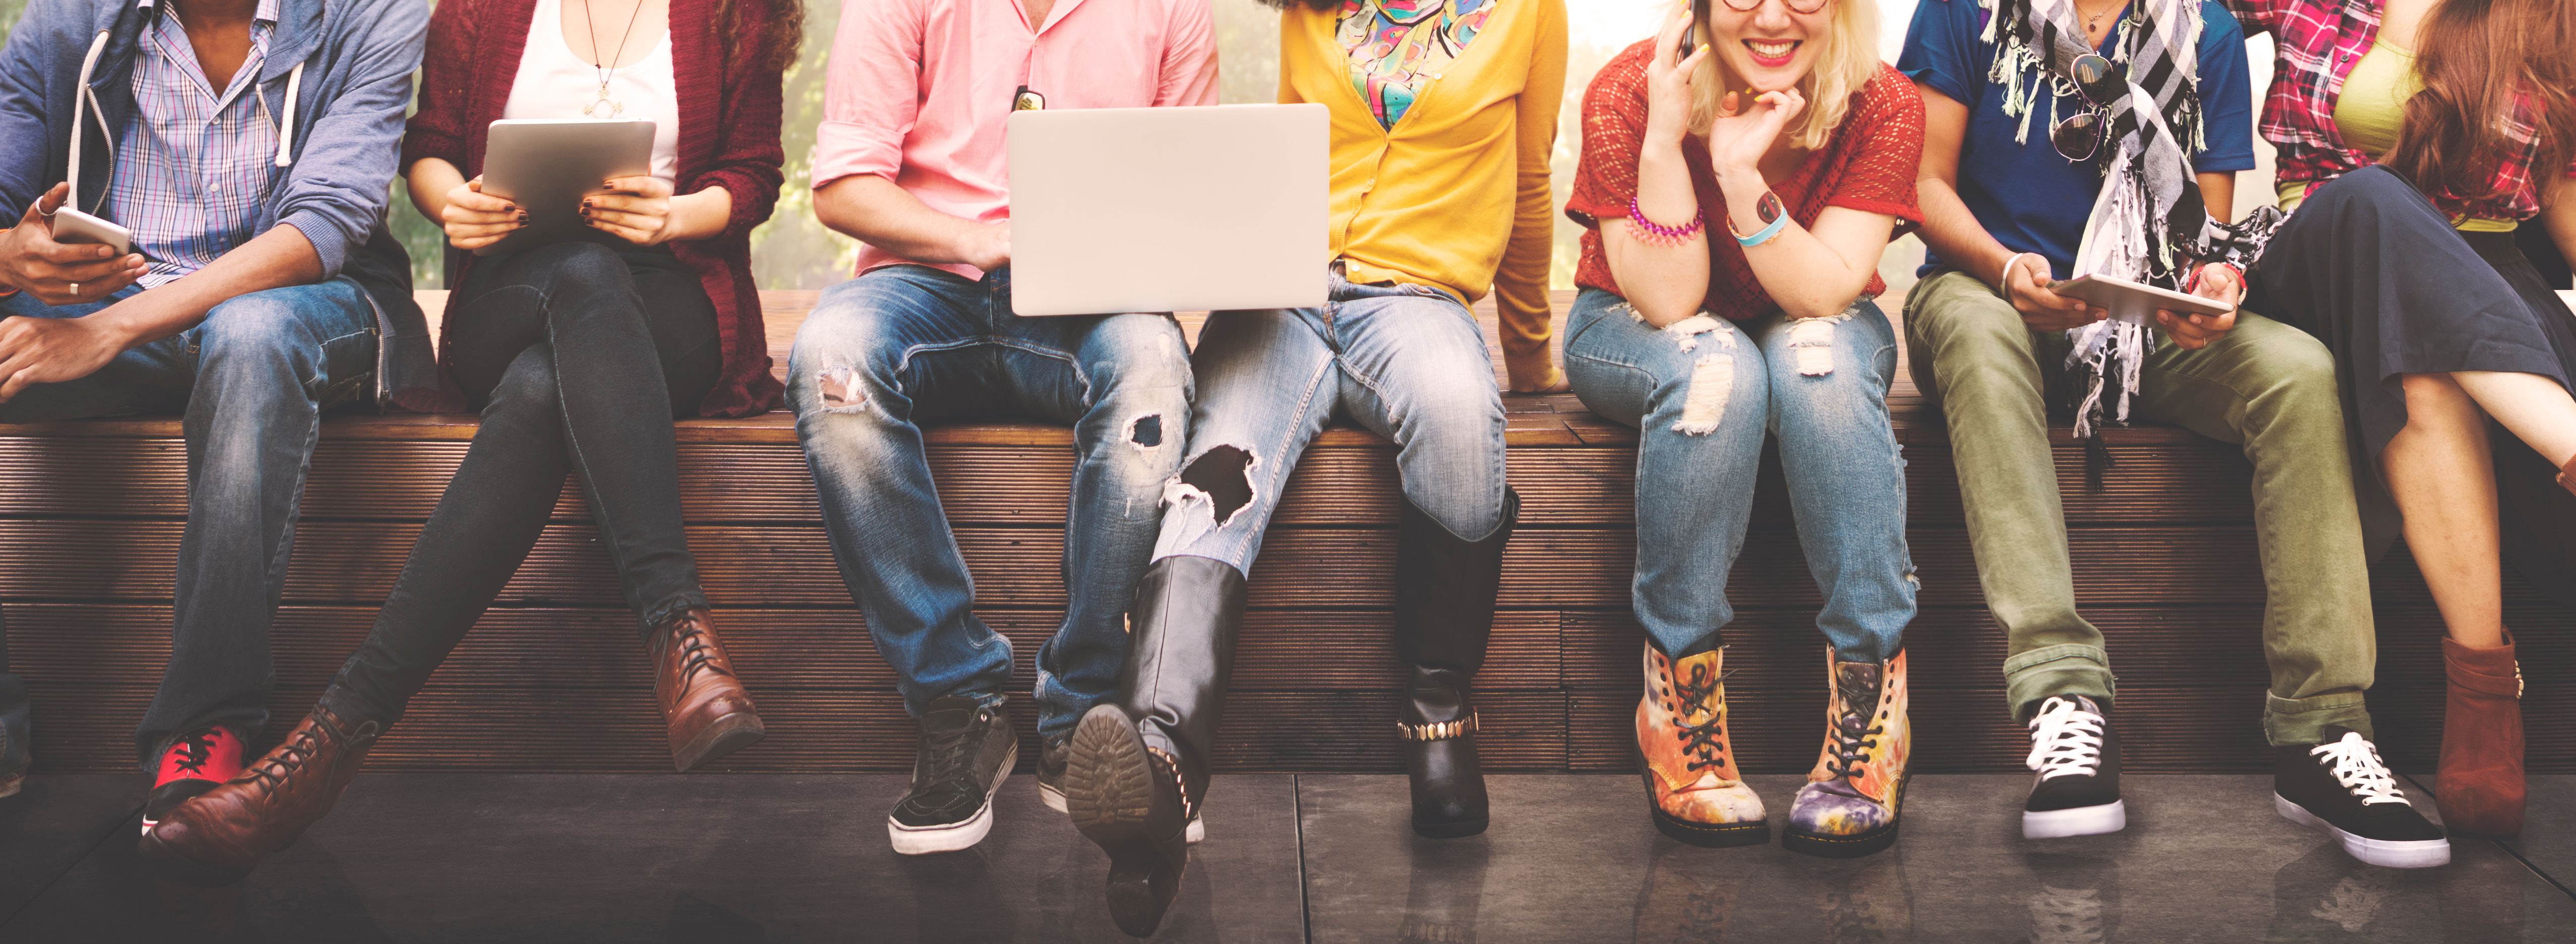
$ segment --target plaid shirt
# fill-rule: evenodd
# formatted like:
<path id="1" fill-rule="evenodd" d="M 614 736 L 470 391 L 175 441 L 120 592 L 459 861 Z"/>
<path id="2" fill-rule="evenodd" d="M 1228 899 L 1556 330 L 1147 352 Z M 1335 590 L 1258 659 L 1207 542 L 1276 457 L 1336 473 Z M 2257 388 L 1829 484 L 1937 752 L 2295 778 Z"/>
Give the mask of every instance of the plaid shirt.
<path id="1" fill-rule="evenodd" d="M 2251 34 L 2268 29 L 2276 38 L 2277 64 L 2259 126 L 2262 136 L 2277 145 L 2278 180 L 2309 183 L 2311 188 L 2371 164 L 2373 159 L 2344 142 L 2333 116 L 2345 79 L 2376 42 L 2384 0 L 2222 0 Z M 2499 164 L 2491 191 L 2502 196 L 2477 200 L 2443 200 L 2446 209 L 2471 218 L 2525 220 L 2539 213 L 2539 189 L 2534 178 L 2540 142 L 2530 113 L 2534 105 L 2526 96 L 2501 120 L 2518 149 Z"/>
<path id="2" fill-rule="evenodd" d="M 254 14 L 249 55 L 220 94 L 210 86 L 176 13 L 164 10 L 143 34 L 131 80 L 137 108 L 119 143 L 108 199 L 108 216 L 131 230 L 135 249 L 146 256 L 148 268 L 140 283 L 149 289 L 199 270 L 251 238 L 280 138 L 256 84 L 278 16 L 279 0 L 261 0 Z M 154 8 L 156 0 L 140 0 L 139 7 Z"/>

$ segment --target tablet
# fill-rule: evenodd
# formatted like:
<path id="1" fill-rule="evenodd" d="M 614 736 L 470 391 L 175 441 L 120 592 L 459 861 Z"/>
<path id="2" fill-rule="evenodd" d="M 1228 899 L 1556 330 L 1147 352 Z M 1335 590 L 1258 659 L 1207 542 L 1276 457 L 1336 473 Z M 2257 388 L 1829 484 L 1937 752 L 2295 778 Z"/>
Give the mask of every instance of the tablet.
<path id="1" fill-rule="evenodd" d="M 2224 315 L 2235 309 L 2222 302 L 2105 275 L 2091 274 L 2057 283 L 2049 287 L 2057 294 L 2075 298 L 2108 310 L 2112 319 L 2141 324 L 2154 324 L 2154 311 L 2161 308 L 2183 314 Z"/>
<path id="2" fill-rule="evenodd" d="M 502 255 L 559 242 L 585 241 L 624 246 L 624 240 L 586 225 L 578 213 L 583 196 L 607 191 L 602 182 L 613 177 L 650 175 L 655 123 L 642 120 L 556 120 L 502 119 L 490 124 L 483 166 L 482 192 L 511 200 L 529 215 L 529 223 L 500 241 L 473 251 L 478 256 Z"/>

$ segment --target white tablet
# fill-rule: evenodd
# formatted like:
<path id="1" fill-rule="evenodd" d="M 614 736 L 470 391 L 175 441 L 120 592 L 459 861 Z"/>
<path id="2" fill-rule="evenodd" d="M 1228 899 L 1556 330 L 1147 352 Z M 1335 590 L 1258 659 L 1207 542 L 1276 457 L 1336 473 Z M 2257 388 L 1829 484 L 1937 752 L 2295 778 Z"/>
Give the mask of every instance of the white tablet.
<path id="1" fill-rule="evenodd" d="M 2112 319 L 2141 324 L 2153 324 L 2155 310 L 2164 309 L 2183 314 L 2225 315 L 2234 309 L 2224 303 L 2171 290 L 2099 274 L 2089 274 L 2054 284 L 2049 288 L 2057 294 L 2075 298 L 2108 310 Z"/>
<path id="2" fill-rule="evenodd" d="M 502 119 L 490 124 L 483 166 L 482 192 L 511 200 L 529 215 L 529 224 L 500 241 L 474 251 L 479 257 L 506 254 L 553 243 L 578 240 L 622 245 L 624 241 L 588 226 L 579 215 L 580 201 L 586 195 L 605 192 L 604 181 L 613 177 L 650 175 L 655 123 L 641 120 L 558 120 Z"/>

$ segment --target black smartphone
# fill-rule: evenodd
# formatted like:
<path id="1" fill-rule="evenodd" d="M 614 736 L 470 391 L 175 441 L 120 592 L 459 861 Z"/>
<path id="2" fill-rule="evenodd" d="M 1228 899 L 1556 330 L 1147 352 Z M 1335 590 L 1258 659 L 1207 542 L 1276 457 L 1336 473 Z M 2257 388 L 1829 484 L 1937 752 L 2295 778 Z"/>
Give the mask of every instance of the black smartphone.
<path id="1" fill-rule="evenodd" d="M 1693 0 L 1693 21 L 1683 38 L 1675 53 L 1676 63 L 1688 58 L 1702 43 L 1702 29 L 1707 20 L 1708 12 L 1706 5 L 1707 0 Z"/>

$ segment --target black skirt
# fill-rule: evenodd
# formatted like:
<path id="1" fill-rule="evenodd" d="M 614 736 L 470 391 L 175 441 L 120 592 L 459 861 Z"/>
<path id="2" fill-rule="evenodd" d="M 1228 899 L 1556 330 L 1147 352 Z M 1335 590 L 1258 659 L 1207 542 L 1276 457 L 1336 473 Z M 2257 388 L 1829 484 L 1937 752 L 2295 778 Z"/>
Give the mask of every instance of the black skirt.
<path id="1" fill-rule="evenodd" d="M 2401 521 L 2378 462 L 2379 453 L 2407 423 L 2402 374 L 2471 371 L 2521 372 L 2544 375 L 2566 386 L 2576 375 L 2576 319 L 2507 233 L 2463 233 L 2402 175 L 2375 165 L 2318 187 L 2273 237 L 2251 275 L 2247 308 L 2309 332 L 2335 354 L 2368 550 L 2374 560 L 2396 539 Z M 2509 560 L 2543 586 L 2565 587 L 2576 572 L 2576 497 L 2554 483 L 2558 470 L 2509 433 L 2492 431 Z"/>

